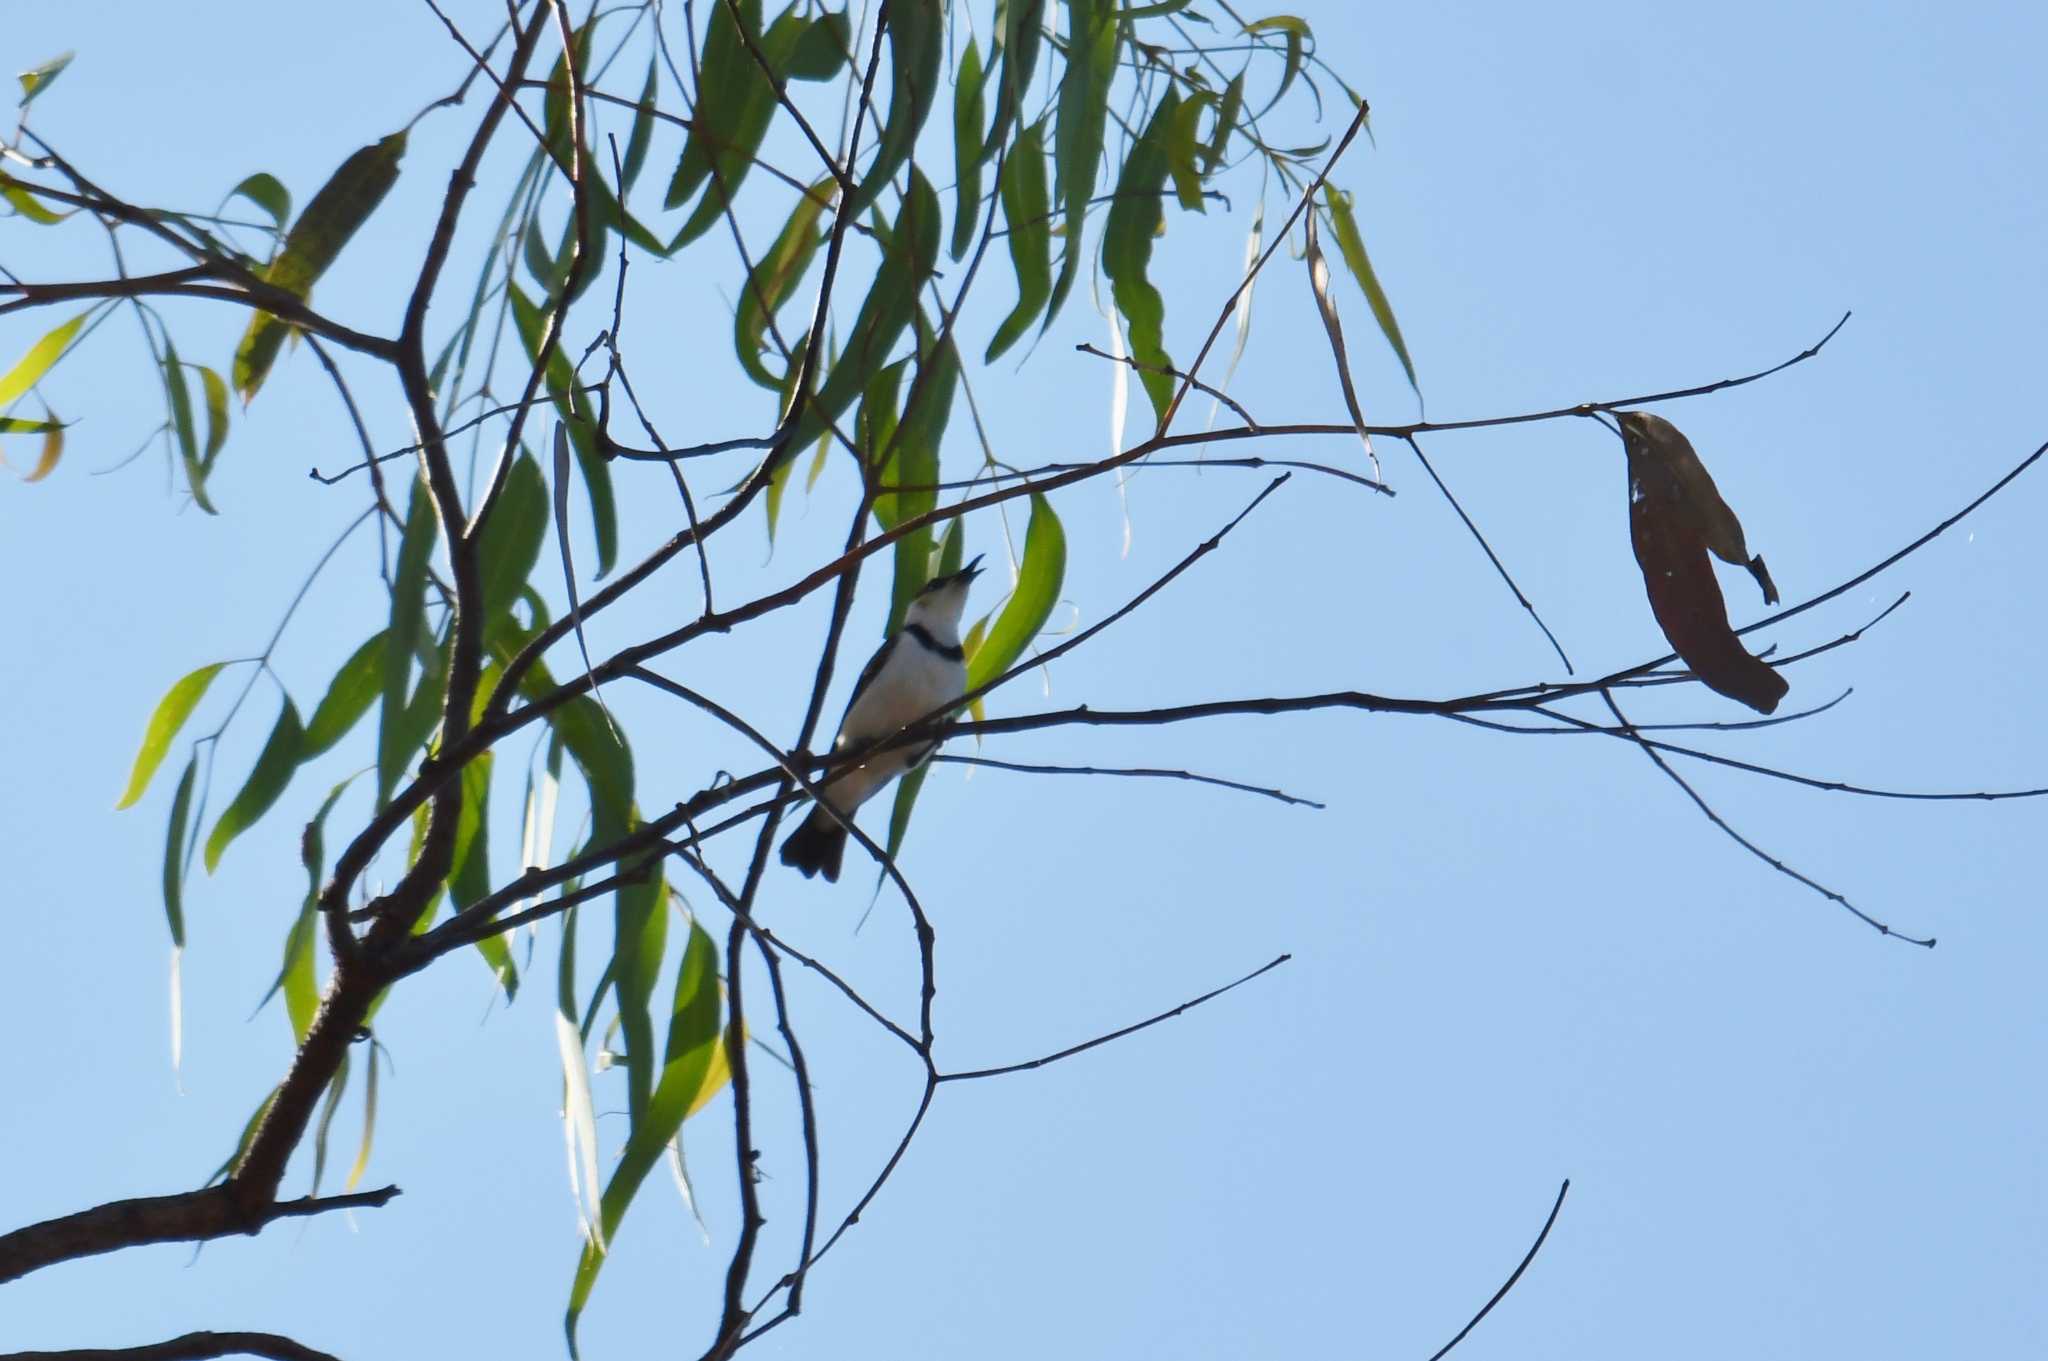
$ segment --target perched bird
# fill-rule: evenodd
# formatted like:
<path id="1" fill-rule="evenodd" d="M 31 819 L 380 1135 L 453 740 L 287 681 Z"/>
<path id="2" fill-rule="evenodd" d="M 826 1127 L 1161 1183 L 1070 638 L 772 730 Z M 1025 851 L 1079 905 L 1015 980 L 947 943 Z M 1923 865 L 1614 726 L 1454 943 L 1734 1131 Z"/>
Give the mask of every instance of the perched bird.
<path id="1" fill-rule="evenodd" d="M 901 628 L 889 637 L 861 671 L 838 733 L 833 752 L 850 752 L 891 737 L 910 724 L 948 708 L 965 694 L 966 672 L 959 626 L 970 584 L 981 571 L 979 555 L 960 571 L 932 579 L 908 605 Z M 824 798 L 846 818 L 891 780 L 922 763 L 939 743 L 893 747 L 864 762 L 837 769 L 820 787 Z M 782 847 L 779 859 L 808 878 L 821 871 L 829 882 L 839 879 L 847 832 L 822 804 L 815 807 Z"/>

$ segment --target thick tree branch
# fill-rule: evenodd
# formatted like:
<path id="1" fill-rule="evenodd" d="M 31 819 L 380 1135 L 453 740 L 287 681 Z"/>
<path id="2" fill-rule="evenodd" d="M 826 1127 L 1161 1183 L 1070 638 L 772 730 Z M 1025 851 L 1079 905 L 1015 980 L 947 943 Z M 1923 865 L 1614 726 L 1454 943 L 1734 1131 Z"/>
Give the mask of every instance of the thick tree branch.
<path id="1" fill-rule="evenodd" d="M 121 1348 L 96 1348 L 0 1353 L 0 1361 L 207 1361 L 208 1357 L 251 1356 L 276 1361 L 338 1361 L 336 1357 L 275 1333 L 242 1331 L 232 1332 L 193 1332 L 158 1343 Z"/>

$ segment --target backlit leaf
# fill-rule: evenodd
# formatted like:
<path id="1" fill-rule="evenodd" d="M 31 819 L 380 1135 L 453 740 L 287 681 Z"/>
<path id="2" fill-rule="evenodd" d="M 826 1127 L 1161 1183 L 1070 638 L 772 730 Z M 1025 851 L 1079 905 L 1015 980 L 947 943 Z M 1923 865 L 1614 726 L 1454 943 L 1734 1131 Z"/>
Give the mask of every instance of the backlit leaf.
<path id="1" fill-rule="evenodd" d="M 277 721 L 247 780 L 215 825 L 204 847 L 204 862 L 209 873 L 214 872 L 227 846 L 272 807 L 287 785 L 300 757 L 302 730 L 299 714 L 289 697 L 285 698 Z"/>
<path id="2" fill-rule="evenodd" d="M 1154 239 L 1164 221 L 1161 195 L 1168 173 L 1168 145 L 1180 106 L 1178 96 L 1169 88 L 1125 163 L 1103 233 L 1101 255 L 1104 272 L 1110 278 L 1116 307 L 1126 320 L 1130 354 L 1139 366 L 1137 376 L 1152 403 L 1157 418 L 1163 423 L 1176 390 L 1176 380 L 1166 371 L 1172 363 L 1163 346 L 1164 302 L 1147 275 Z"/>
<path id="3" fill-rule="evenodd" d="M 600 1237 L 586 1242 L 574 1278 L 564 1326 L 573 1355 L 578 1321 L 624 1213 L 684 1120 L 718 1089 L 710 1081 L 719 1052 L 728 1041 L 720 1030 L 720 995 L 715 944 L 702 927 L 693 921 L 677 978 L 660 1080 L 643 1114 L 635 1115 L 632 1129 L 601 1200 Z"/>
<path id="4" fill-rule="evenodd" d="M 1390 304 L 1367 255 L 1354 215 L 1351 196 L 1326 183 L 1324 187 L 1324 198 L 1342 257 L 1364 294 L 1382 333 L 1398 357 L 1412 389 L 1420 394 L 1414 367 Z"/>
<path id="5" fill-rule="evenodd" d="M 333 747 L 362 717 L 380 693 L 387 639 L 386 632 L 380 631 L 363 643 L 338 670 L 308 723 L 302 739 L 302 760 L 309 760 Z"/>
<path id="6" fill-rule="evenodd" d="M 671 252 L 698 238 L 721 218 L 753 166 L 755 155 L 778 106 L 774 88 L 756 59 L 731 28 L 730 6 L 720 0 L 711 21 L 715 31 L 723 24 L 736 48 L 735 71 L 719 76 L 720 88 L 729 82 L 739 87 L 732 103 L 714 103 L 710 91 L 713 84 L 708 41 L 703 82 L 705 91 L 696 108 L 695 124 L 678 171 L 679 180 L 695 146 L 704 157 L 709 185 L 691 216 L 666 249 Z M 791 57 L 808 25 L 792 11 L 784 14 L 763 33 L 759 33 L 758 0 L 741 0 L 740 8 L 752 14 L 748 33 L 758 34 L 757 44 L 770 69 L 785 74 Z M 670 207 L 678 204 L 671 186 Z"/>
<path id="7" fill-rule="evenodd" d="M 761 361 L 770 320 L 792 296 L 821 244 L 819 218 L 838 196 L 830 179 L 816 182 L 798 201 L 773 244 L 754 266 L 735 305 L 734 347 L 741 366 L 753 381 L 769 390 L 781 391 L 788 378 L 772 373 Z"/>
<path id="8" fill-rule="evenodd" d="M 977 44 L 971 37 L 959 60 L 955 81 L 954 122 L 956 182 L 954 219 L 950 250 L 953 260 L 961 260 L 972 243 L 978 223 L 981 195 L 981 157 L 984 111 L 983 88 L 986 77 Z"/>
<path id="9" fill-rule="evenodd" d="M 1034 123 L 1021 134 L 1003 165 L 1000 192 L 1010 256 L 1018 284 L 1018 299 L 1012 311 L 1002 321 L 988 347 L 984 361 L 993 361 L 1027 331 L 1045 305 L 1051 291 L 1050 234 L 1051 227 L 1043 138 L 1044 123 Z"/>
<path id="10" fill-rule="evenodd" d="M 166 842 L 162 868 L 162 891 L 167 920 L 174 948 L 182 948 L 185 942 L 185 932 L 182 893 L 189 820 L 197 767 L 196 752 L 188 761 L 174 797 L 166 833 Z"/>
<path id="11" fill-rule="evenodd" d="M 406 718 L 410 677 L 424 628 L 427 567 L 440 529 L 424 479 L 414 479 L 394 576 L 389 624 L 385 633 L 381 674 L 381 701 L 377 767 L 377 805 L 387 804 L 412 750 Z"/>
<path id="12" fill-rule="evenodd" d="M 59 325 L 39 339 L 5 375 L 0 377 L 0 408 L 8 407 L 39 382 L 64 353 L 89 315 L 88 310 Z"/>
<path id="13" fill-rule="evenodd" d="M 967 658 L 967 688 L 973 691 L 1011 668 L 1048 621 L 1063 586 L 1067 549 L 1063 527 L 1048 501 L 1034 494 L 1017 585 L 983 641 Z"/>
<path id="14" fill-rule="evenodd" d="M 1063 212 L 1065 233 L 1060 270 L 1054 284 L 1046 315 L 1048 325 L 1061 307 L 1076 276 L 1081 257 L 1081 239 L 1086 208 L 1094 189 L 1103 150 L 1108 108 L 1122 29 L 1113 0 L 1068 0 L 1067 63 L 1058 98 L 1054 141 L 1055 199 Z"/>
<path id="15" fill-rule="evenodd" d="M 885 10 L 890 57 L 892 91 L 888 113 L 876 145 L 874 159 L 849 204 L 850 212 L 863 213 L 911 156 L 918 134 L 927 120 L 936 96 L 944 47 L 944 16 L 939 0 L 892 0 Z"/>
<path id="16" fill-rule="evenodd" d="M 170 744 L 226 663 L 214 663 L 194 670 L 176 682 L 164 696 L 150 718 L 127 785 L 115 806 L 117 810 L 131 806 L 141 797 L 168 750 Z"/>

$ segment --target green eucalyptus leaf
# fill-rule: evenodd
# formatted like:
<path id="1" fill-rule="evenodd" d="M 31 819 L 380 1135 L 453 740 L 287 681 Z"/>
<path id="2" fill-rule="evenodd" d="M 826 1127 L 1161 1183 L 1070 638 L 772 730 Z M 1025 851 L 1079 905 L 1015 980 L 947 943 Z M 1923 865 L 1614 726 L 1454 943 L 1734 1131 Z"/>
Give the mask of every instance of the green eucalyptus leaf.
<path id="1" fill-rule="evenodd" d="M 166 915 L 174 948 L 182 948 L 186 942 L 182 897 L 185 862 L 188 845 L 188 828 L 197 767 L 196 751 L 190 758 L 178 785 L 167 826 L 165 851 L 162 869 L 162 889 Z"/>
<path id="2" fill-rule="evenodd" d="M 131 806 L 140 799 L 168 751 L 170 744 L 226 663 L 218 662 L 198 668 L 184 676 L 167 691 L 150 718 L 126 787 L 115 806 L 117 810 Z"/>
<path id="3" fill-rule="evenodd" d="M 1075 280 L 1081 256 L 1080 244 L 1088 201 L 1093 194 L 1104 145 L 1109 100 L 1115 75 L 1122 30 L 1114 0 L 1068 0 L 1067 64 L 1058 98 L 1054 141 L 1055 199 L 1064 214 L 1065 232 L 1060 270 L 1054 284 L 1046 314 L 1047 324 L 1057 315 Z"/>
<path id="4" fill-rule="evenodd" d="M 66 51 L 56 57 L 20 73 L 17 78 L 22 90 L 19 106 L 24 108 L 51 85 L 75 58 L 75 51 Z"/>
<path id="5" fill-rule="evenodd" d="M 388 635 L 386 631 L 380 631 L 361 644 L 336 673 L 308 723 L 302 741 L 302 760 L 309 760 L 329 750 L 362 718 L 381 691 Z"/>
<path id="6" fill-rule="evenodd" d="M 720 1029 L 720 998 L 716 946 L 702 927 L 693 921 L 677 977 L 660 1080 L 643 1112 L 635 1116 L 624 1149 L 601 1198 L 599 1238 L 587 1240 L 575 1274 L 564 1324 L 573 1355 L 576 1327 L 606 1256 L 605 1244 L 612 1242 L 626 1210 L 689 1114 L 703 1103 L 708 1081 L 715 1076 L 726 1040 Z"/>
<path id="7" fill-rule="evenodd" d="M 836 199 L 836 188 L 830 179 L 818 181 L 799 199 L 772 246 L 755 265 L 734 308 L 734 347 L 739 363 L 754 383 L 779 392 L 789 379 L 772 373 L 762 361 L 770 319 L 790 300 L 822 242 L 819 226 L 821 216 Z"/>
<path id="8" fill-rule="evenodd" d="M 424 479 L 414 478 L 392 589 L 389 625 L 385 633 L 381 674 L 381 702 L 377 766 L 377 803 L 380 808 L 387 803 L 413 750 L 406 718 L 408 687 L 416 652 L 424 639 L 427 566 L 440 529 Z"/>
<path id="9" fill-rule="evenodd" d="M 975 41 L 971 38 L 961 56 L 955 78 L 954 125 L 956 178 L 954 220 L 950 248 L 951 257 L 957 261 L 963 258 L 974 239 L 982 194 L 982 161 L 985 73 Z"/>
<path id="10" fill-rule="evenodd" d="M 994 361 L 1030 328 L 1049 299 L 1052 281 L 1050 249 L 1051 222 L 1045 165 L 1042 121 L 1033 124 L 1021 134 L 1003 166 L 1000 190 L 1010 256 L 1018 284 L 1018 301 L 1001 323 L 987 349 L 985 361 Z"/>
<path id="11" fill-rule="evenodd" d="M 888 113 L 876 145 L 874 159 L 849 204 L 849 212 L 860 213 L 873 203 L 899 170 L 910 159 L 918 135 L 930 115 L 941 76 L 941 60 L 944 50 L 944 16 L 940 0 L 892 0 L 885 10 L 890 56 L 892 95 Z"/>
<path id="12" fill-rule="evenodd" d="M 1419 393 L 1415 369 L 1390 303 L 1369 259 L 1357 225 L 1351 195 L 1324 183 L 1324 201 L 1341 255 L 1354 279 L 1359 284 L 1379 328 L 1396 355 L 1413 390 Z"/>
<path id="13" fill-rule="evenodd" d="M 303 730 L 296 708 L 287 695 L 278 718 L 247 780 L 218 820 L 204 847 L 204 863 L 209 873 L 214 872 L 227 846 L 265 814 L 282 794 L 298 764 Z"/>
<path id="14" fill-rule="evenodd" d="M 0 409 L 10 406 L 44 377 L 65 352 L 90 314 L 88 310 L 60 324 L 38 340 L 5 375 L 0 375 Z"/>
<path id="15" fill-rule="evenodd" d="M 1110 278 L 1115 304 L 1126 320 L 1130 354 L 1139 366 L 1138 377 L 1162 423 L 1175 393 L 1176 382 L 1166 371 L 1172 363 L 1163 346 L 1164 301 L 1147 274 L 1155 238 L 1163 223 L 1161 196 L 1168 171 L 1167 145 L 1180 107 L 1178 96 L 1169 88 L 1124 165 L 1103 234 L 1101 252 L 1104 273 Z"/>
<path id="16" fill-rule="evenodd" d="M 1044 497 L 1034 495 L 1017 585 L 981 643 L 967 657 L 967 687 L 972 692 L 1010 669 L 1042 629 L 1057 602 L 1063 584 L 1067 553 L 1064 530 L 1056 514 Z"/>

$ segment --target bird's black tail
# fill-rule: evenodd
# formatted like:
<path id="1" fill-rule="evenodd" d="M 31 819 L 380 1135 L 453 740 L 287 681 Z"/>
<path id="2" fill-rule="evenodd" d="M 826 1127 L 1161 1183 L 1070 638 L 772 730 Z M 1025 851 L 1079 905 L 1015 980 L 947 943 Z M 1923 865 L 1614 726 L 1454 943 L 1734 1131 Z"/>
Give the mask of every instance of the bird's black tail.
<path id="1" fill-rule="evenodd" d="M 789 836 L 782 846 L 779 857 L 782 863 L 797 868 L 807 879 L 821 871 L 828 882 L 836 882 L 840 874 L 847 835 L 845 829 L 822 808 L 815 806 L 796 831 Z"/>

